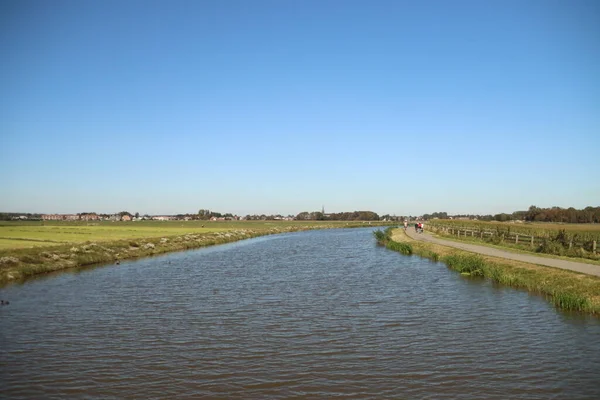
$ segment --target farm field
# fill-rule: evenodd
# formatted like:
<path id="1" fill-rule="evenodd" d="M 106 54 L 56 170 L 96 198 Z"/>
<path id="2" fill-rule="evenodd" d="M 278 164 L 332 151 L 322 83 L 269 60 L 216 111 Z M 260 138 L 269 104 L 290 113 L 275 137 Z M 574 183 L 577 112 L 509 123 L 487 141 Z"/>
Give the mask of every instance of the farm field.
<path id="1" fill-rule="evenodd" d="M 149 221 L 127 222 L 100 222 L 96 223 L 82 222 L 43 222 L 39 221 L 25 222 L 0 222 L 0 250 L 48 246 L 53 246 L 70 243 L 103 242 L 128 239 L 155 238 L 186 234 L 198 234 L 229 231 L 242 229 L 263 230 L 276 228 L 287 229 L 293 227 L 327 226 L 336 227 L 350 226 L 348 222 L 334 221 L 330 222 L 320 221 L 189 221 Z M 349 222 L 354 226 L 364 224 L 361 222 Z"/>
<path id="2" fill-rule="evenodd" d="M 466 227 L 491 230 L 499 227 L 502 229 L 510 229 L 514 232 L 528 234 L 534 233 L 540 235 L 549 234 L 563 230 L 570 233 L 577 233 L 597 235 L 600 236 L 600 224 L 575 224 L 561 223 L 519 222 L 507 222 L 464 220 L 445 220 L 439 219 L 426 222 L 433 225 L 439 225 L 461 227 Z"/>
<path id="3" fill-rule="evenodd" d="M 578 258 L 583 258 L 595 260 L 599 260 L 600 224 L 569 224 L 547 223 L 490 222 L 466 220 L 432 220 L 425 223 L 430 227 L 426 230 L 433 231 L 439 235 L 446 236 L 455 240 L 482 242 L 497 246 L 514 248 L 531 252 Z"/>

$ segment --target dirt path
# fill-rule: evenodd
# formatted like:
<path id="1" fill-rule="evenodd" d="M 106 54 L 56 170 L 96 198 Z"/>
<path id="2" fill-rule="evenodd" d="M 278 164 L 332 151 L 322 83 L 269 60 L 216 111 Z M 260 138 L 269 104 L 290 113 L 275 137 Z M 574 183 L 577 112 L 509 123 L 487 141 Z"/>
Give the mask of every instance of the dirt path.
<path id="1" fill-rule="evenodd" d="M 600 276 L 600 266 L 596 265 L 543 257 L 532 255 L 516 253 L 480 245 L 476 245 L 467 243 L 462 243 L 436 238 L 427 233 L 419 234 L 415 232 L 414 228 L 409 227 L 406 231 L 409 237 L 413 239 L 442 245 L 480 254 L 496 257 L 509 259 L 528 263 L 570 270 L 590 275 Z"/>

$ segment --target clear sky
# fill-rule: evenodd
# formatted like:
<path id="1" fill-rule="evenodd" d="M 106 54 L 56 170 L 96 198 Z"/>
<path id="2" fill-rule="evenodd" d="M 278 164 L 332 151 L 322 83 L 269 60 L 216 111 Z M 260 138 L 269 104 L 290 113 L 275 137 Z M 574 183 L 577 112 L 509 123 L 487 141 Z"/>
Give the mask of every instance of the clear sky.
<path id="1" fill-rule="evenodd" d="M 153 214 L 197 212 L 200 208 L 242 214 L 289 214 L 324 209 L 328 212 L 363 210 L 400 215 L 436 212 L 491 214 L 526 209 L 531 205 L 581 208 L 600 205 L 600 2 L 575 0 L 421 1 L 258 1 L 109 1 L 50 1 L 4 0 L 0 2 L 0 211 L 59 213 L 128 211 Z"/>

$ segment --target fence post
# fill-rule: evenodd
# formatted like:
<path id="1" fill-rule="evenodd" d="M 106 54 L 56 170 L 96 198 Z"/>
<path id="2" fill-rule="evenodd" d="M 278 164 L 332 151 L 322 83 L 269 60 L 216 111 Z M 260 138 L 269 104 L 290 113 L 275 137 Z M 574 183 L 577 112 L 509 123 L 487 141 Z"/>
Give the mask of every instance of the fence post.
<path id="1" fill-rule="evenodd" d="M 483 239 L 484 235 L 484 231 L 482 230 L 480 233 L 481 239 Z"/>
<path id="2" fill-rule="evenodd" d="M 597 242 L 594 240 L 592 244 L 592 249 L 593 253 L 596 253 L 597 246 Z"/>
<path id="3" fill-rule="evenodd" d="M 572 240 L 570 240 L 569 245 L 569 249 L 571 249 L 573 244 Z"/>
<path id="4" fill-rule="evenodd" d="M 519 240 L 519 235 L 517 234 L 516 233 L 515 244 L 518 244 Z"/>
<path id="5" fill-rule="evenodd" d="M 532 234 L 531 239 L 531 246 L 533 249 L 534 245 L 534 237 Z"/>

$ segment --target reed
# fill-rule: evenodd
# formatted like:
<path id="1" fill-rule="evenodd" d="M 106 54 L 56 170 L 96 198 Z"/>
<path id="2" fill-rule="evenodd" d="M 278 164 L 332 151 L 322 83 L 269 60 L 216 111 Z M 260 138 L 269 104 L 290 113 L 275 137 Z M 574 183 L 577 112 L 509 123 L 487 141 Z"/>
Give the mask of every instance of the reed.
<path id="1" fill-rule="evenodd" d="M 391 250 L 399 252 L 405 255 L 410 255 L 413 253 L 412 246 L 409 244 L 400 242 L 396 242 L 392 240 L 388 240 L 385 247 Z"/>

